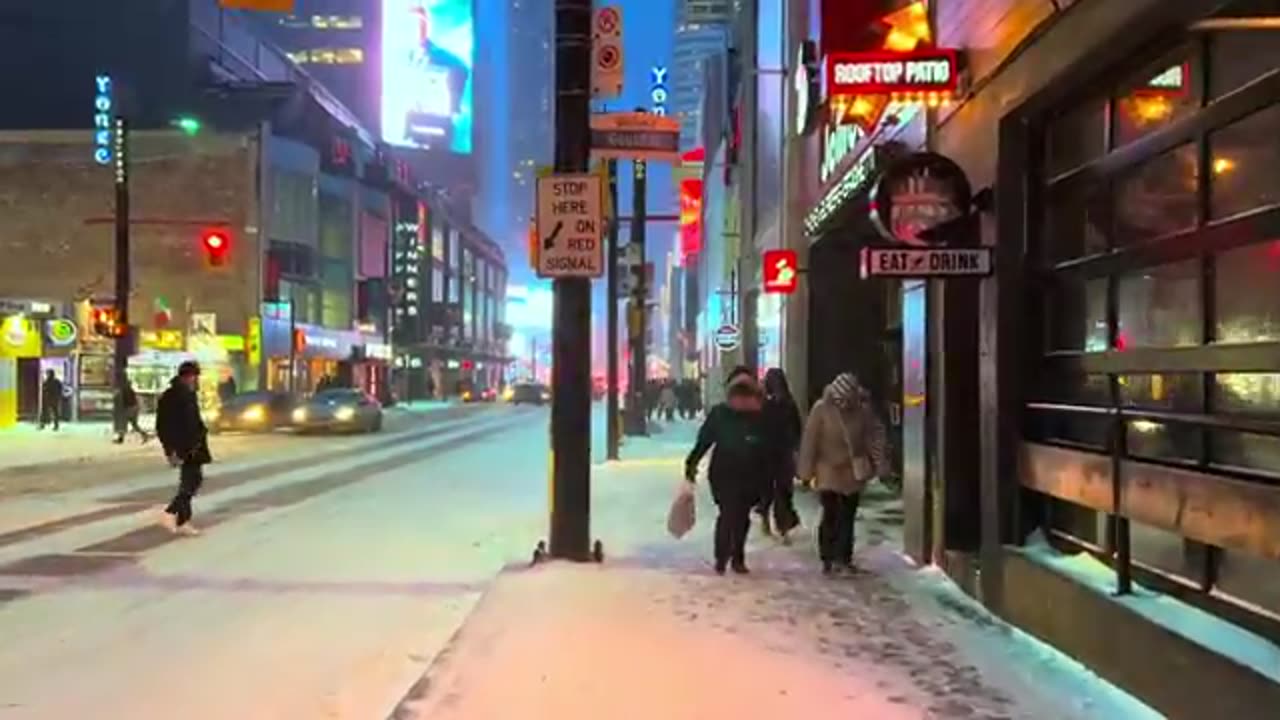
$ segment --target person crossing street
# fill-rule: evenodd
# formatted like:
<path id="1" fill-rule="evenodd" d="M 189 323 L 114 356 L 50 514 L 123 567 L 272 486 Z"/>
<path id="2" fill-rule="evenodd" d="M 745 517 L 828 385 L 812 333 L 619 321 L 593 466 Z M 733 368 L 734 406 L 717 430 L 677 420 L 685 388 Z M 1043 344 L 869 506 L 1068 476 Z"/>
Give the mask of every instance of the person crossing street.
<path id="1" fill-rule="evenodd" d="M 208 431 L 201 417 L 197 393 L 201 367 L 196 362 L 188 361 L 180 365 L 177 375 L 159 399 L 156 420 L 156 431 L 169 465 L 179 468 L 179 487 L 170 503 L 161 513 L 160 524 L 171 532 L 187 535 L 198 535 L 199 531 L 190 522 L 193 514 L 192 501 L 203 483 L 203 466 L 213 461 L 208 444 Z"/>

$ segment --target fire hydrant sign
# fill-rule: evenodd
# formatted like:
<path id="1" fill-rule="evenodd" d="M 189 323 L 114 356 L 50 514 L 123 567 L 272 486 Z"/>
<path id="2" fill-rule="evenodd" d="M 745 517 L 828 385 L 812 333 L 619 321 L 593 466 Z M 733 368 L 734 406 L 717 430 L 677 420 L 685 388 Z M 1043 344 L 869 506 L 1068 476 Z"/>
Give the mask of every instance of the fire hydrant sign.
<path id="1" fill-rule="evenodd" d="M 603 218 L 602 185 L 600 176 L 595 174 L 567 174 L 539 178 L 537 186 L 537 274 L 543 278 L 601 277 L 604 269 Z"/>

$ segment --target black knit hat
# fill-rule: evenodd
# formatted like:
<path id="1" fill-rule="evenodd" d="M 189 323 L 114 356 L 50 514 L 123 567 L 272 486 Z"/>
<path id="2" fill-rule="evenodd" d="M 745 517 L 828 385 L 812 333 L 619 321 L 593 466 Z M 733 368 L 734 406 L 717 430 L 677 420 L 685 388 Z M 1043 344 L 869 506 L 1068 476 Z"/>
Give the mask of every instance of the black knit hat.
<path id="1" fill-rule="evenodd" d="M 177 373 L 179 377 L 199 376 L 201 373 L 200 365 L 194 361 L 184 361 L 179 365 Z"/>
<path id="2" fill-rule="evenodd" d="M 739 377 L 746 376 L 754 378 L 755 374 L 750 369 L 740 364 L 728 373 L 725 383 L 726 386 L 732 385 Z"/>

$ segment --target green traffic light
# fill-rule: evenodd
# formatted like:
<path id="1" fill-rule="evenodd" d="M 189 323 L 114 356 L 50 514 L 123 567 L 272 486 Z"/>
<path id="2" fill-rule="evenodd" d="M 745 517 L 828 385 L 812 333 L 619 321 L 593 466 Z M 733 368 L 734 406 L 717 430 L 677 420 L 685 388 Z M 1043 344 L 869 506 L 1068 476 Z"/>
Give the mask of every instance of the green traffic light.
<path id="1" fill-rule="evenodd" d="M 189 135 L 195 135 L 201 130 L 202 124 L 198 119 L 188 116 L 184 116 L 176 119 L 173 124 L 184 132 Z"/>

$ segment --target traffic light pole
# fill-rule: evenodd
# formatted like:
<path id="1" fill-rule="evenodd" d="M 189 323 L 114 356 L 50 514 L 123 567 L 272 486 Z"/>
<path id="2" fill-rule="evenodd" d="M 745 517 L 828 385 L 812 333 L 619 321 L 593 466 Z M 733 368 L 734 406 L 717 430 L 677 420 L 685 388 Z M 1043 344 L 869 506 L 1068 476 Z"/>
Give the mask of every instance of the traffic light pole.
<path id="1" fill-rule="evenodd" d="M 643 436 L 648 434 L 648 410 L 646 402 L 647 370 L 647 304 L 648 295 L 645 238 L 647 205 L 647 161 L 638 159 L 633 161 L 633 204 L 631 236 L 629 242 L 637 247 L 639 253 L 633 256 L 639 264 L 636 274 L 636 282 L 629 304 L 628 336 L 631 360 L 627 409 L 627 435 Z"/>
<path id="2" fill-rule="evenodd" d="M 555 558 L 582 561 L 591 560 L 590 521 L 591 355 L 591 281 L 586 278 L 562 278 L 555 281 L 553 341 L 551 431 L 552 475 L 549 552 Z M 585 173 L 589 165 L 589 136 L 592 0 L 555 0 L 555 68 L 556 90 L 555 127 L 555 169 L 557 173 Z"/>
<path id="3" fill-rule="evenodd" d="M 127 383 L 127 369 L 132 332 L 129 319 L 129 297 L 131 289 L 129 161 L 128 154 L 128 124 L 125 118 L 117 116 L 114 121 L 113 135 L 115 206 L 115 296 L 116 320 L 123 333 L 116 333 L 114 349 L 114 378 L 115 393 L 113 407 L 113 426 L 117 433 L 123 433 L 125 419 L 124 390 Z"/>
<path id="4" fill-rule="evenodd" d="M 607 271 L 607 312 L 606 316 L 607 358 L 607 460 L 618 460 L 621 435 L 619 412 L 618 292 L 619 234 L 619 222 L 617 218 L 618 192 L 617 160 L 611 159 L 607 161 L 609 204 L 616 216 L 609 221 Z"/>

